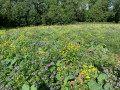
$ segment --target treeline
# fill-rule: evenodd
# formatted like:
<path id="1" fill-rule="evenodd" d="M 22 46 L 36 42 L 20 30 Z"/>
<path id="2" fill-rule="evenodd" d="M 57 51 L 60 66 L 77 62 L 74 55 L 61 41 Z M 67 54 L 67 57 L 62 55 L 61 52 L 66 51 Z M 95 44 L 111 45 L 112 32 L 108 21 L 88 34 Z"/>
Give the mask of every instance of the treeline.
<path id="1" fill-rule="evenodd" d="M 0 0 L 0 26 L 20 26 L 35 25 L 46 24 L 44 25 L 59 24 L 66 24 L 74 22 L 114 22 L 118 23 L 120 19 L 120 0 Z"/>

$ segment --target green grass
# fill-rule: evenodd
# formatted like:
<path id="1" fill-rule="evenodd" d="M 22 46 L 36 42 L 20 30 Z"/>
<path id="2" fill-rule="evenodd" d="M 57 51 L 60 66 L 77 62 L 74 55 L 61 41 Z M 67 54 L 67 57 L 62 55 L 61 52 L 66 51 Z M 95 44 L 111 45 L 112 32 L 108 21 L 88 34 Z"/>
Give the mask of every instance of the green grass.
<path id="1" fill-rule="evenodd" d="M 72 90 L 87 89 L 94 90 L 94 88 L 99 88 L 99 90 L 106 88 L 114 88 L 117 90 L 117 83 L 120 83 L 119 80 L 120 76 L 119 65 L 117 64 L 118 60 L 115 56 L 120 56 L 120 24 L 89 24 L 84 24 L 65 25 L 59 26 L 56 25 L 52 26 L 47 26 L 25 27 L 13 29 L 5 30 L 0 30 L 0 72 L 1 73 L 0 80 L 0 85 L 2 90 L 6 89 L 11 88 L 19 90 L 49 90 L 49 88 L 56 90 Z M 104 80 L 113 80 L 114 84 L 113 84 Z M 115 77 L 108 77 L 109 74 L 113 75 Z M 117 78 L 117 80 L 113 79 Z"/>

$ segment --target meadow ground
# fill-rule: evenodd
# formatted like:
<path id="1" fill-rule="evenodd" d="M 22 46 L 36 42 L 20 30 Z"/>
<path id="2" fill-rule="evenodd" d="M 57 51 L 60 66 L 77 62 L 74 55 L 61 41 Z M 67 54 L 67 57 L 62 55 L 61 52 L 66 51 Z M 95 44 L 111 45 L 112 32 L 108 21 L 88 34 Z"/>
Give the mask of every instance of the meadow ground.
<path id="1" fill-rule="evenodd" d="M 0 85 L 0 89 L 3 90 L 59 90 L 105 90 L 103 89 L 110 90 L 108 89 L 115 90 L 119 90 L 120 86 L 120 68 L 119 64 L 120 48 L 120 24 L 80 24 L 82 25 L 76 24 L 77 25 L 49 26 L 24 27 L 14 29 L 4 30 L 0 30 Z"/>

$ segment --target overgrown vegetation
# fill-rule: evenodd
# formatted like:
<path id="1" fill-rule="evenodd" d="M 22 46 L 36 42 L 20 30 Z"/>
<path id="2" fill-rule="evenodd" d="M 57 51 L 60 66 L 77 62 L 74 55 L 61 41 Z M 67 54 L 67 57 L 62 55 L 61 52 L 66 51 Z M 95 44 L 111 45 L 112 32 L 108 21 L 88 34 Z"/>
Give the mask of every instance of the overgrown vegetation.
<path id="1" fill-rule="evenodd" d="M 14 29 L 11 29 L 7 31 L 3 30 L 0 30 L 0 89 L 3 90 L 97 90 L 101 90 L 108 89 L 119 90 L 120 86 L 120 68 L 119 63 L 120 47 L 120 25 L 104 24 L 83 24 L 82 25 L 78 25 L 56 26 L 48 26 L 30 27 L 26 27 Z"/>
<path id="2" fill-rule="evenodd" d="M 116 21 L 114 22 L 118 23 L 120 19 L 120 0 L 0 0 L 0 26 L 21 26 L 36 25 L 45 24 L 43 25 L 61 24 L 66 24 L 78 22 L 111 22 Z"/>

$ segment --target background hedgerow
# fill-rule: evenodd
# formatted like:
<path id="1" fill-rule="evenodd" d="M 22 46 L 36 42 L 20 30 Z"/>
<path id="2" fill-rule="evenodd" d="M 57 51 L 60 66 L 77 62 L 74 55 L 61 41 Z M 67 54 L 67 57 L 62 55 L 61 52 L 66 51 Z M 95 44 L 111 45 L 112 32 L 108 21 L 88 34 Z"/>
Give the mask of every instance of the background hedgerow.
<path id="1" fill-rule="evenodd" d="M 119 23 L 120 21 L 120 0 L 49 0 L 51 1 L 47 0 L 0 0 L 0 27 L 14 27 L 21 26 L 40 25 L 63 25 L 72 23 L 87 22 L 100 22 Z"/>

